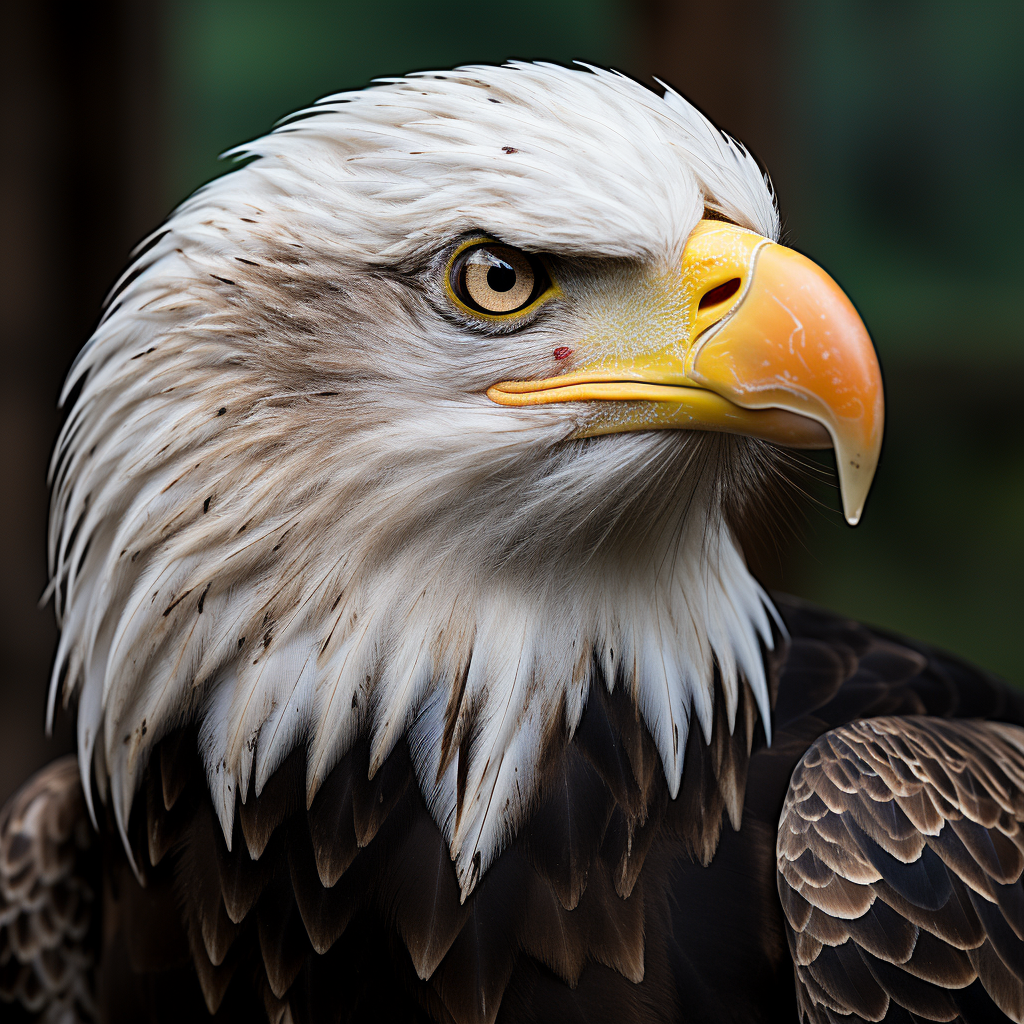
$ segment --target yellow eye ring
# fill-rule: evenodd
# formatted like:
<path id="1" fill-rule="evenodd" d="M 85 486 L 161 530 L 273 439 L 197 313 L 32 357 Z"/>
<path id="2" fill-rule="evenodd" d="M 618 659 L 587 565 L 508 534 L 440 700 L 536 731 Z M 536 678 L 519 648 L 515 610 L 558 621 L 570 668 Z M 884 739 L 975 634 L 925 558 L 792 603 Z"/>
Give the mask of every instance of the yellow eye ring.
<path id="1" fill-rule="evenodd" d="M 489 238 L 470 239 L 458 247 L 449 259 L 445 272 L 445 288 L 449 298 L 459 309 L 489 322 L 506 322 L 530 312 L 557 290 L 545 266 L 537 256 Z"/>

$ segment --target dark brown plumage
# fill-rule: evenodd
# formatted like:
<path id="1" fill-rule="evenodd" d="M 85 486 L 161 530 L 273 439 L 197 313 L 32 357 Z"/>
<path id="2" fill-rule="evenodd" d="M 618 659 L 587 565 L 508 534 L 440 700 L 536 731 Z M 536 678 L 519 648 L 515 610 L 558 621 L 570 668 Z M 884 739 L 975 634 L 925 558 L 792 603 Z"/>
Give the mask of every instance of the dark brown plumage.
<path id="1" fill-rule="evenodd" d="M 96 1009 L 93 997 L 93 968 L 98 937 L 99 872 L 94 837 L 87 817 L 77 764 L 73 757 L 60 759 L 39 772 L 14 795 L 0 813 L 0 999 L 21 1009 L 25 1018 L 67 1023 L 92 1020 Z"/>
<path id="2" fill-rule="evenodd" d="M 858 721 L 824 735 L 801 758 L 787 796 L 778 837 L 779 884 L 798 981 L 798 1000 L 805 1019 L 830 1023 L 857 1014 L 868 1020 L 885 1019 L 892 1003 L 930 1020 L 969 1020 L 983 1011 L 994 1017 L 990 1002 L 1015 1019 L 1024 1018 L 1024 835 L 1024 730 L 996 723 L 912 716 Z"/>
<path id="3" fill-rule="evenodd" d="M 670 802 L 650 737 L 629 702 L 596 686 L 574 740 L 556 751 L 542 805 L 463 905 L 445 842 L 422 802 L 403 744 L 369 781 L 367 744 L 356 745 L 305 811 L 302 750 L 292 755 L 259 797 L 248 795 L 229 855 L 205 794 L 205 778 L 187 735 L 167 738 L 150 766 L 129 832 L 146 887 L 141 889 L 115 843 L 107 844 L 102 967 L 94 982 L 103 1021 L 180 1021 L 212 1012 L 224 1021 L 260 1019 L 310 1024 L 384 1020 L 480 1022 L 689 1021 L 990 1021 L 1021 1015 L 1024 840 L 1024 698 L 950 656 L 778 597 L 791 640 L 772 662 L 775 739 L 769 748 L 752 708 L 743 710 L 732 738 L 720 717 L 710 747 L 691 731 L 682 793 Z M 34 782 L 4 814 L 4 865 L 11 864 L 12 824 L 32 791 L 45 792 L 52 808 L 74 806 L 78 831 L 65 821 L 61 836 L 88 834 L 74 770 L 63 767 L 64 788 Z M 78 886 L 101 885 L 94 858 L 74 858 Z M 2 946 L 8 962 L 17 946 L 9 911 Z M 921 783 L 904 768 L 911 759 L 925 767 Z"/>

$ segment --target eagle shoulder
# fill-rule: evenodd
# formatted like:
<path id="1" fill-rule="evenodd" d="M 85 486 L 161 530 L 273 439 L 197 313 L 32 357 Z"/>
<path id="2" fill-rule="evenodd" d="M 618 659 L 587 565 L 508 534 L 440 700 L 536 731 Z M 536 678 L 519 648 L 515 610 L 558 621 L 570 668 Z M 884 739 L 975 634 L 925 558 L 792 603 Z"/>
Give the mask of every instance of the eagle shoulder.
<path id="1" fill-rule="evenodd" d="M 45 1019 L 70 1024 L 92 1021 L 94 1012 L 93 973 L 98 916 L 99 880 L 96 837 L 90 827 L 76 759 L 70 755 L 48 764 L 21 787 L 0 811 L 0 1000 L 17 1005 L 30 1016 L 46 1013 Z"/>
<path id="2" fill-rule="evenodd" d="M 1024 728 L 1003 723 L 918 716 L 863 719 L 825 733 L 806 751 L 793 774 L 782 813 L 777 840 L 778 889 L 786 917 L 789 945 L 794 961 L 801 1018 L 815 1024 L 853 1015 L 867 1020 L 902 1019 L 899 1008 L 925 1020 L 997 1019 L 996 1007 L 1016 1022 L 1024 1018 Z"/>

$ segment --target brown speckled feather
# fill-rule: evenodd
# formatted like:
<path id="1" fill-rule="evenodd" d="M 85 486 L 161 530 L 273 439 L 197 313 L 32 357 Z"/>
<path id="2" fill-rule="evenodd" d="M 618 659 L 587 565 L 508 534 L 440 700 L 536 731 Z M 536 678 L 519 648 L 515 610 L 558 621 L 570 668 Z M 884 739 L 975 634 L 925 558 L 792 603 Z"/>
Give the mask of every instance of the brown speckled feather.
<path id="1" fill-rule="evenodd" d="M 802 1018 L 816 1023 L 849 1020 L 852 1013 L 871 1021 L 900 1019 L 899 1007 L 927 1021 L 972 1021 L 986 997 L 1014 1021 L 1024 1018 L 1024 729 L 999 723 L 906 716 L 860 720 L 827 733 L 815 742 L 799 762 L 787 795 L 777 840 L 779 891 L 786 914 Z"/>
<path id="2" fill-rule="evenodd" d="M 0 1000 L 44 1021 L 70 1024 L 94 1020 L 93 971 L 96 935 L 98 866 L 95 861 L 95 838 L 88 823 L 76 758 L 66 757 L 54 762 L 33 776 L 0 812 Z M 4 1021 L 16 1009 L 5 1006 Z"/>

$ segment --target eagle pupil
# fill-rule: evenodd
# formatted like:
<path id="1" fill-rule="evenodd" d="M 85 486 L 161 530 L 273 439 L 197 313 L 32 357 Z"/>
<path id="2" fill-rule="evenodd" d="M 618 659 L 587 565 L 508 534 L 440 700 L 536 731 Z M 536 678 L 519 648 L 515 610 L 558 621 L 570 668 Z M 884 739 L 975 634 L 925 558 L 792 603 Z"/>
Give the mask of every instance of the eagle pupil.
<path id="1" fill-rule="evenodd" d="M 486 278 L 488 287 L 497 292 L 507 292 L 515 286 L 517 277 L 516 271 L 507 264 L 503 263 L 499 265 L 493 265 L 488 269 Z"/>

